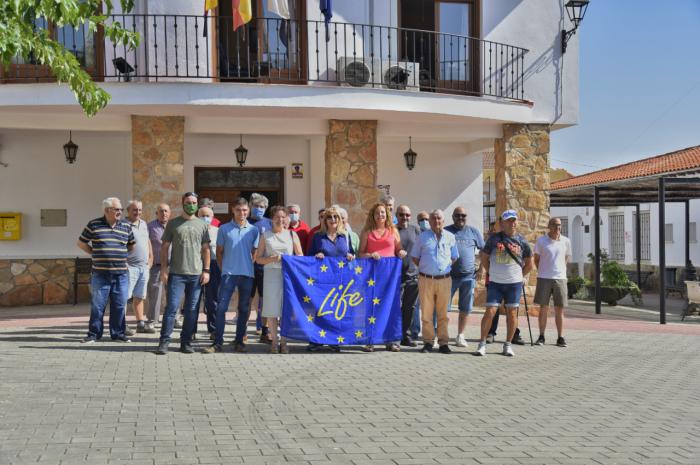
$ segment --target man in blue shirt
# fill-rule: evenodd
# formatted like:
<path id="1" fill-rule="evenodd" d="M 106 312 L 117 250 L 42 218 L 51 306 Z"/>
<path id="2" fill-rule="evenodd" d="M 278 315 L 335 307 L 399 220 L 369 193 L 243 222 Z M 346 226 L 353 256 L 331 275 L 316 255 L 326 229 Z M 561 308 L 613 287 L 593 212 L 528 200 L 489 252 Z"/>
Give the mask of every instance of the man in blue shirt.
<path id="1" fill-rule="evenodd" d="M 454 209 L 452 216 L 453 224 L 444 229 L 455 235 L 459 256 L 451 271 L 452 285 L 448 308 L 455 293 L 459 291 L 458 304 L 459 313 L 458 324 L 458 332 L 455 343 L 457 347 L 468 347 L 464 334 L 466 328 L 468 317 L 472 310 L 474 290 L 477 279 L 478 267 L 475 261 L 475 253 L 484 247 L 484 241 L 481 233 L 474 227 L 467 225 L 467 214 L 464 207 L 460 206 Z"/>
<path id="2" fill-rule="evenodd" d="M 209 353 L 221 352 L 226 321 L 226 314 L 234 291 L 238 288 L 239 292 L 238 309 L 234 350 L 242 353 L 247 352 L 243 339 L 246 334 L 248 318 L 250 311 L 250 301 L 254 278 L 254 262 L 259 241 L 260 233 L 258 229 L 247 221 L 249 210 L 248 202 L 243 198 L 238 198 L 233 209 L 234 216 L 232 220 L 220 227 L 217 236 L 217 246 L 216 250 L 217 260 L 221 272 L 216 317 L 214 322 L 215 330 L 215 339 L 213 345 L 203 351 Z"/>
<path id="3" fill-rule="evenodd" d="M 418 285 L 423 327 L 423 334 L 424 346 L 420 351 L 424 353 L 432 351 L 434 338 L 433 313 L 437 310 L 438 336 L 439 351 L 446 354 L 451 352 L 448 346 L 448 323 L 447 308 L 449 301 L 451 285 L 451 266 L 459 257 L 454 234 L 444 230 L 444 216 L 442 210 L 437 209 L 430 213 L 429 221 L 431 229 L 420 234 L 411 251 L 411 256 L 414 262 L 418 267 L 419 280 Z"/>

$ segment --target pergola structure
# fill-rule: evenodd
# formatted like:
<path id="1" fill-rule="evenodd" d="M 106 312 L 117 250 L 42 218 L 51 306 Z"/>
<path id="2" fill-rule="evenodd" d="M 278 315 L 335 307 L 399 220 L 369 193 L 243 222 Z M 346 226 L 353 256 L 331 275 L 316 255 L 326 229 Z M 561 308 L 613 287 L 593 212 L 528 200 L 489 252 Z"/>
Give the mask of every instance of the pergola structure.
<path id="1" fill-rule="evenodd" d="M 636 206 L 636 228 L 635 238 L 637 277 L 637 283 L 641 288 L 641 263 L 640 204 L 659 203 L 659 258 L 660 310 L 659 317 L 661 325 L 666 323 L 666 283 L 665 270 L 666 266 L 665 247 L 665 206 L 667 202 L 685 203 L 685 254 L 686 270 L 690 265 L 690 243 L 689 239 L 690 221 L 690 200 L 700 198 L 700 145 L 670 153 L 617 166 L 575 177 L 552 184 L 550 198 L 550 207 L 582 207 L 593 206 L 594 210 L 595 286 L 595 303 L 596 313 L 600 314 L 602 305 L 601 296 L 600 228 L 600 207 L 629 206 Z"/>

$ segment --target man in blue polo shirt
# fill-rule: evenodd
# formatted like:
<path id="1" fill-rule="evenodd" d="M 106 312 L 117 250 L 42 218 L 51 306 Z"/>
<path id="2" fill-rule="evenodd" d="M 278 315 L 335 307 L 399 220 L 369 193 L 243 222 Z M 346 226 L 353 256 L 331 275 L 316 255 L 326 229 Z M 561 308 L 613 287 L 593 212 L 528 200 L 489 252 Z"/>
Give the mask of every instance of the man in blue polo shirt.
<path id="1" fill-rule="evenodd" d="M 467 214 L 464 207 L 460 206 L 455 208 L 452 214 L 453 224 L 444 229 L 455 235 L 459 255 L 459 259 L 453 266 L 451 272 L 452 283 L 449 306 L 455 293 L 459 291 L 458 302 L 459 317 L 458 322 L 458 333 L 455 341 L 457 347 L 468 347 L 464 334 L 466 328 L 468 317 L 472 310 L 474 291 L 477 275 L 478 267 L 475 262 L 475 253 L 484 247 L 484 241 L 481 233 L 474 227 L 467 225 Z"/>
<path id="2" fill-rule="evenodd" d="M 217 243 L 216 254 L 221 274 L 215 323 L 215 339 L 213 344 L 202 352 L 211 353 L 221 352 L 226 321 L 225 317 L 234 291 L 238 288 L 238 309 L 234 350 L 241 353 L 247 352 L 243 339 L 246 334 L 248 318 L 250 311 L 250 301 L 254 278 L 254 262 L 260 235 L 259 229 L 247 221 L 249 210 L 248 202 L 243 198 L 239 198 L 236 202 L 233 209 L 234 216 L 232 220 L 220 227 L 217 236 Z"/>
<path id="3" fill-rule="evenodd" d="M 127 259 L 128 252 L 133 248 L 135 241 L 131 226 L 126 222 L 121 220 L 123 211 L 120 199 L 111 196 L 102 201 L 104 216 L 91 220 L 84 229 L 77 242 L 78 247 L 92 257 L 91 294 L 91 310 L 88 333 L 82 343 L 93 343 L 102 337 L 104 311 L 109 300 L 110 306 L 109 326 L 111 339 L 116 342 L 131 342 L 125 335 L 126 325 L 125 314 L 129 282 Z"/>
<path id="4" fill-rule="evenodd" d="M 446 354 L 451 352 L 448 345 L 448 323 L 447 308 L 450 296 L 451 280 L 450 274 L 452 265 L 459 257 L 454 234 L 444 230 L 444 216 L 442 210 L 431 211 L 429 218 L 430 228 L 419 235 L 411 251 L 411 256 L 414 262 L 418 267 L 419 276 L 418 280 L 419 296 L 422 317 L 424 345 L 420 352 L 432 352 L 434 337 L 433 313 L 437 312 L 438 343 L 440 352 Z"/>

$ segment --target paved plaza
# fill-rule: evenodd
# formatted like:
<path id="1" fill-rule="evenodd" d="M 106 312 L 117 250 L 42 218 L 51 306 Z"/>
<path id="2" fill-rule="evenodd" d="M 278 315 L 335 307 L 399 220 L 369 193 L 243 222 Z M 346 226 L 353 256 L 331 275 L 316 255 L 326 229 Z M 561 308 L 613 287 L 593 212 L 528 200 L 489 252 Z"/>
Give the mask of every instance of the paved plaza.
<path id="1" fill-rule="evenodd" d="M 567 349 L 554 347 L 556 336 L 552 320 L 545 347 L 515 346 L 516 356 L 511 359 L 499 355 L 501 344 L 490 345 L 487 358 L 474 357 L 477 315 L 470 322 L 468 350 L 453 347 L 452 355 L 418 353 L 418 349 L 402 349 L 402 353 L 347 351 L 340 353 L 305 353 L 303 344 L 293 344 L 291 355 L 268 355 L 267 346 L 253 343 L 249 354 L 236 354 L 228 344 L 221 355 L 181 354 L 173 342 L 169 356 L 154 356 L 157 335 L 138 335 L 130 345 L 105 342 L 82 346 L 78 341 L 85 334 L 88 309 L 84 306 L 5 309 L 0 315 L 0 464 L 285 464 L 638 464 L 700 464 L 700 325 L 695 318 L 682 325 L 672 314 L 666 327 L 653 323 L 655 315 L 621 308 L 600 317 L 591 313 L 590 306 L 582 304 L 570 312 Z M 527 338 L 526 320 L 520 319 L 523 335 Z"/>

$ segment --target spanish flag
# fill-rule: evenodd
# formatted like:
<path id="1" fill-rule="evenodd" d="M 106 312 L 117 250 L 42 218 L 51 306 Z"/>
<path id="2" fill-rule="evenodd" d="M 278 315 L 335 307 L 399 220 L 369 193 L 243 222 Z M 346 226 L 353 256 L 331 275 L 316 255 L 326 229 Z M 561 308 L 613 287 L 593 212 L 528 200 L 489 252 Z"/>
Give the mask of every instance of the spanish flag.
<path id="1" fill-rule="evenodd" d="M 218 0 L 205 0 L 205 12 L 207 12 L 217 8 L 218 4 Z"/>
<path id="2" fill-rule="evenodd" d="M 236 31 L 239 27 L 251 21 L 252 17 L 252 9 L 251 0 L 232 0 L 233 12 L 233 30 Z"/>

